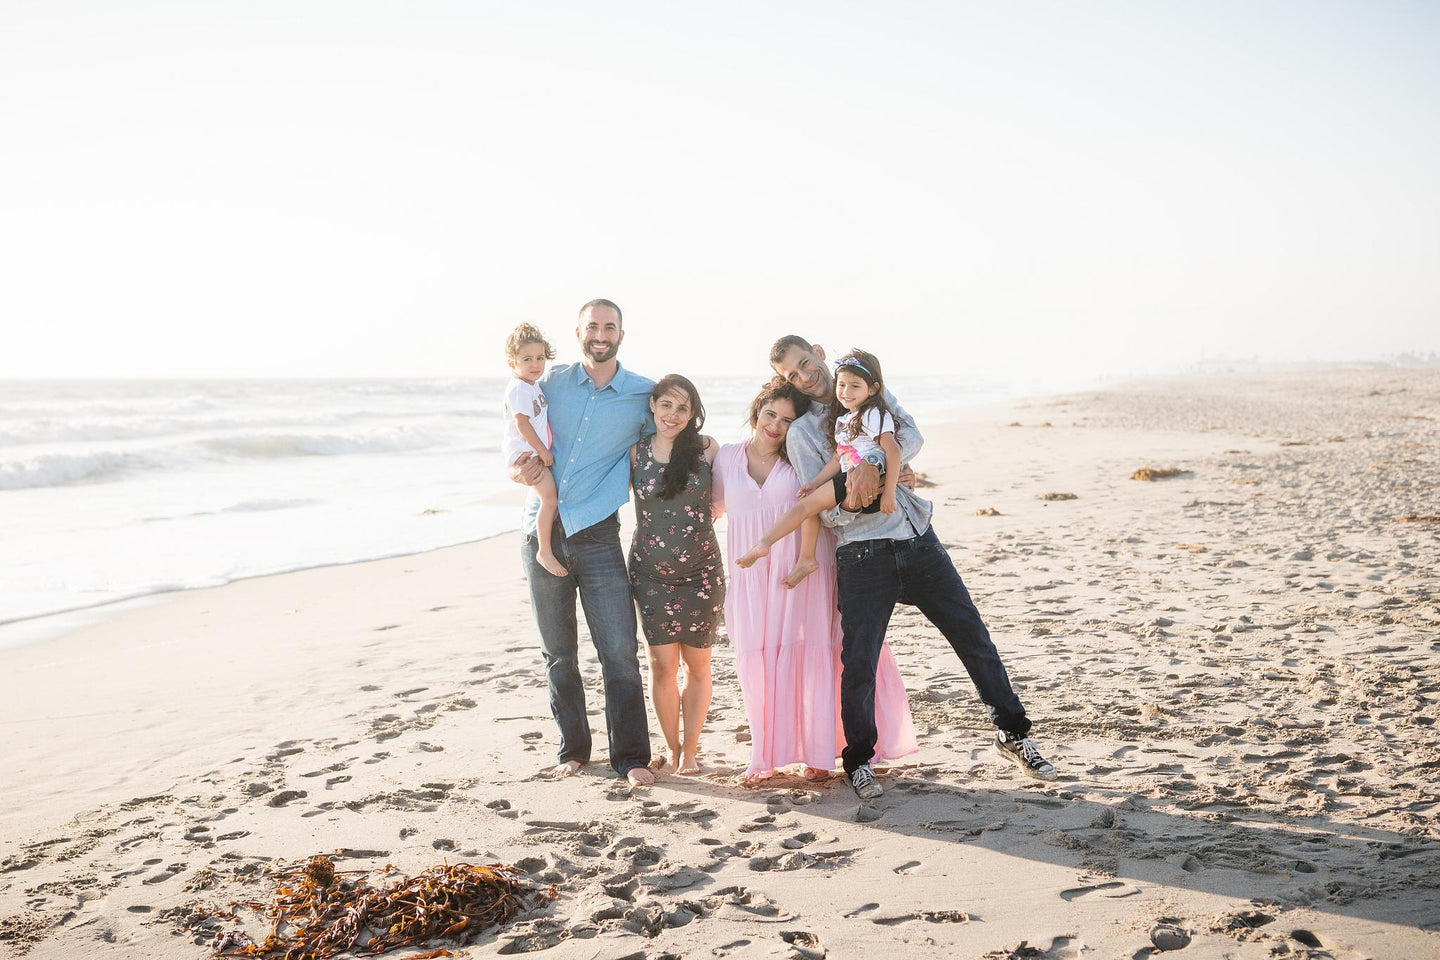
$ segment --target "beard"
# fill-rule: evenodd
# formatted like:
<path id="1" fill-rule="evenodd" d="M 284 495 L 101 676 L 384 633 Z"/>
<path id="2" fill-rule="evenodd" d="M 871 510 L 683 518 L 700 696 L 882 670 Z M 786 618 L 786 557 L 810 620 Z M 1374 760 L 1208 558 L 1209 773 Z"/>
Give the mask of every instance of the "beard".
<path id="1" fill-rule="evenodd" d="M 618 354 L 619 344 L 615 342 L 608 343 L 602 346 L 595 341 L 586 340 L 582 345 L 582 354 L 590 361 L 596 363 L 605 363 L 615 358 Z"/>

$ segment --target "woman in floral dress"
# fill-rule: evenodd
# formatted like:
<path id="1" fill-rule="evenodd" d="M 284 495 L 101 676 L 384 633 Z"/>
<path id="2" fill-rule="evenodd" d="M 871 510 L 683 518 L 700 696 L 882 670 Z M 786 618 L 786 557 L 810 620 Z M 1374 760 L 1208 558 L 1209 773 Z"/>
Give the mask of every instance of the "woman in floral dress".
<path id="1" fill-rule="evenodd" d="M 660 772 L 696 773 L 699 736 L 711 699 L 711 647 L 722 619 L 725 597 L 723 562 L 711 517 L 711 468 L 720 444 L 699 432 L 704 423 L 704 409 L 693 383 L 674 373 L 661 379 L 652 390 L 650 405 L 658 432 L 638 442 L 631 450 L 631 481 L 634 492 L 636 524 L 628 565 L 635 600 L 649 649 L 652 704 L 668 750 L 659 765 Z M 686 671 L 683 689 L 677 680 L 682 660 Z"/>

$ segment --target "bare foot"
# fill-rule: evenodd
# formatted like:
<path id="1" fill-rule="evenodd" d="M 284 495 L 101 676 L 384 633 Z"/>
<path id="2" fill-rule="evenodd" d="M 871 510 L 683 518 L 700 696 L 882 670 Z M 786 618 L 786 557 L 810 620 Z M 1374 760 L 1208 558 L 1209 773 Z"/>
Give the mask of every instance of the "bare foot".
<path id="1" fill-rule="evenodd" d="M 659 773 L 668 774 L 674 773 L 676 769 L 676 762 L 671 758 L 663 755 L 653 759 L 650 764 L 649 768 Z"/>
<path id="2" fill-rule="evenodd" d="M 748 774 L 743 777 L 741 782 L 747 786 L 756 786 L 762 784 L 770 778 L 771 774 Z"/>
<path id="3" fill-rule="evenodd" d="M 756 546 L 736 561 L 737 565 L 741 568 L 748 568 L 754 564 L 757 560 L 768 555 L 768 548 L 762 544 Z"/>
<path id="4" fill-rule="evenodd" d="M 582 764 L 578 761 L 571 760 L 554 766 L 549 772 L 556 777 L 562 778 L 571 776 L 575 774 L 582 768 Z"/>
<path id="5" fill-rule="evenodd" d="M 567 577 L 569 574 L 567 569 L 558 560 L 551 551 L 537 551 L 537 560 L 551 575 L 558 577 Z"/>
<path id="6" fill-rule="evenodd" d="M 654 784 L 655 780 L 655 774 L 645 766 L 631 768 L 626 775 L 627 779 L 632 786 L 646 786 Z"/>
<path id="7" fill-rule="evenodd" d="M 789 589 L 793 589 L 818 568 L 818 563 L 812 559 L 799 558 L 789 573 L 783 578 L 782 583 Z"/>
<path id="8" fill-rule="evenodd" d="M 683 775 L 690 775 L 697 774 L 700 769 L 697 758 L 693 754 L 683 753 L 677 769 L 678 774 Z"/>
<path id="9" fill-rule="evenodd" d="M 807 765 L 803 768 L 802 776 L 806 781 L 820 781 L 829 779 L 830 772 L 811 767 Z"/>

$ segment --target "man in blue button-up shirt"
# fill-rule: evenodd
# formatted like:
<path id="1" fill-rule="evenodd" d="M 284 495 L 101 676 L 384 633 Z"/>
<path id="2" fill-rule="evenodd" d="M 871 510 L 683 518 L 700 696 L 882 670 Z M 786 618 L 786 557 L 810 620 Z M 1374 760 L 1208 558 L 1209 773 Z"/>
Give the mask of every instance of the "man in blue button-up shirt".
<path id="1" fill-rule="evenodd" d="M 634 784 L 651 784 L 655 777 L 648 767 L 651 756 L 643 685 L 639 669 L 636 615 L 620 540 L 617 511 L 629 498 L 629 448 L 654 429 L 648 403 L 654 382 L 624 369 L 616 358 L 624 335 L 621 309 L 609 300 L 593 300 L 581 308 L 576 334 L 584 358 L 580 363 L 553 365 L 541 381 L 548 405 L 559 507 L 551 542 L 568 575 L 556 578 L 538 562 L 535 533 L 539 501 L 533 491 L 527 499 L 522 522 L 522 557 L 543 649 L 552 713 L 560 730 L 557 775 L 570 776 L 591 758 L 591 737 L 578 661 L 577 592 L 602 668 L 611 767 Z M 515 462 L 511 476 L 533 486 L 544 468 L 528 454 Z"/>
<path id="2" fill-rule="evenodd" d="M 1035 779 L 1054 780 L 1057 774 L 1028 736 L 1031 722 L 1010 683 L 1007 672 L 984 623 L 947 552 L 931 528 L 932 505 L 902 486 L 897 491 L 897 510 L 892 513 L 854 514 L 846 524 L 837 527 L 836 578 L 842 631 L 841 718 L 846 742 L 841 763 L 861 799 L 873 799 L 883 792 L 870 766 L 878 736 L 874 708 L 875 674 L 886 629 L 896 603 L 913 604 L 942 632 L 964 664 L 996 728 L 996 751 Z M 824 405 L 833 395 L 833 377 L 822 347 L 792 335 L 777 340 L 769 356 L 773 370 L 816 402 L 791 424 L 786 441 L 788 458 L 802 480 L 812 478 L 832 457 L 834 444 L 822 431 Z M 877 468 L 864 462 L 847 473 L 847 505 L 857 509 L 869 503 L 879 492 Z M 887 389 L 884 396 L 895 415 L 902 459 L 909 460 L 918 453 L 923 440 L 915 424 Z M 823 523 L 835 525 L 840 507 L 820 514 Z"/>

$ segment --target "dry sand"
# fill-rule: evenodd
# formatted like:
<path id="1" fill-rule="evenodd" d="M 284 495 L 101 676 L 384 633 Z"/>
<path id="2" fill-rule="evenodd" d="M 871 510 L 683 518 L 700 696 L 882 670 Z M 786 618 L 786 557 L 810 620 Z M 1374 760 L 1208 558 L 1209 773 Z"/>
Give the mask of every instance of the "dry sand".
<path id="1" fill-rule="evenodd" d="M 543 778 L 556 741 L 513 535 L 403 559 L 302 572 L 177 595 L 44 643 L 0 653 L 0 956 L 205 958 L 209 932 L 182 929 L 197 907 L 265 894 L 264 869 L 329 852 L 345 870 L 393 864 L 407 874 L 446 860 L 518 863 L 559 894 L 554 904 L 456 952 L 465 957 L 543 949 L 542 957 L 1149 957 L 1156 926 L 1170 925 L 1179 957 L 1440 957 L 1440 753 L 1436 741 L 1440 523 L 1401 518 L 1439 515 L 1440 372 L 1351 371 L 1168 381 L 966 413 L 947 424 L 923 424 L 937 528 L 987 618 L 1061 780 L 1037 784 L 994 757 L 975 693 L 947 645 L 912 608 L 899 608 L 890 634 L 921 732 L 918 758 L 884 772 L 885 797 L 864 807 L 840 778 L 819 785 L 785 774 L 756 789 L 740 786 L 748 739 L 727 645 L 716 647 L 715 699 L 701 753 L 705 773 L 631 790 L 598 761 L 563 783 Z M 585 667 L 599 744 L 603 723 L 593 651 Z M 1186 471 L 1154 483 L 1129 479 L 1145 465 Z M 259 935 L 262 921 L 241 909 L 244 927 Z"/>

